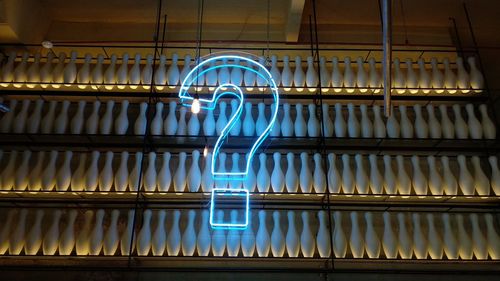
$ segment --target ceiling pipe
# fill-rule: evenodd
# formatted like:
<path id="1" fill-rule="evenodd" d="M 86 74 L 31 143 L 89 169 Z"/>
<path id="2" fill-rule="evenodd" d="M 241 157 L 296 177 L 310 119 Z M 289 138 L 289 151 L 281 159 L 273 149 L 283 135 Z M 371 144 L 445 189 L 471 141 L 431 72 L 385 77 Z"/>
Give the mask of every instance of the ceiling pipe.
<path id="1" fill-rule="evenodd" d="M 383 85 L 384 107 L 385 116 L 388 117 L 391 115 L 391 96 L 392 84 L 391 86 L 392 78 L 392 25 L 391 0 L 382 0 L 382 13 L 383 35 L 383 58 L 382 62 L 383 66 Z"/>

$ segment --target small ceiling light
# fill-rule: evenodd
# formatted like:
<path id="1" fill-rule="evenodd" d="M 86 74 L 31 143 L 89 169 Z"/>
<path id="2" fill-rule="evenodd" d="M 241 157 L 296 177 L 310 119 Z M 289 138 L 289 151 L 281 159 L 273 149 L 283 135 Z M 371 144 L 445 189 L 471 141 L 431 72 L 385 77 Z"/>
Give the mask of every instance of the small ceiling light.
<path id="1" fill-rule="evenodd" d="M 203 152 L 203 156 L 206 157 L 207 157 L 208 152 L 208 148 L 209 147 L 205 146 Z"/>
<path id="2" fill-rule="evenodd" d="M 42 42 L 42 46 L 47 49 L 52 49 L 53 47 L 53 43 L 50 41 L 46 40 Z"/>
<path id="3" fill-rule="evenodd" d="M 200 112 L 200 103 L 198 95 L 195 95 L 195 99 L 194 97 L 191 107 L 191 109 L 192 113 L 196 114 Z"/>

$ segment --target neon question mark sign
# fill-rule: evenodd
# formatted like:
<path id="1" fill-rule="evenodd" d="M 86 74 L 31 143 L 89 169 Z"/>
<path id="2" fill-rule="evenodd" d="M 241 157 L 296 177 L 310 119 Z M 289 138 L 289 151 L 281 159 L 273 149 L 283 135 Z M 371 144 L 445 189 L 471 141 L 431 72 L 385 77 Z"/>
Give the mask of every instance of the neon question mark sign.
<path id="1" fill-rule="evenodd" d="M 279 97 L 277 85 L 269 71 L 261 64 L 253 60 L 246 57 L 235 55 L 221 55 L 206 59 L 191 70 L 182 82 L 179 94 L 182 104 L 186 106 L 192 106 L 195 101 L 199 103 L 200 108 L 208 110 L 214 110 L 219 99 L 224 96 L 231 96 L 237 99 L 239 103 L 235 112 L 221 132 L 214 146 L 211 161 L 211 172 L 214 179 L 220 179 L 243 180 L 247 177 L 252 161 L 254 155 L 262 143 L 267 137 L 272 129 L 276 120 L 279 106 Z M 190 87 L 208 72 L 222 68 L 239 68 L 243 70 L 250 71 L 254 73 L 269 85 L 274 102 L 274 108 L 271 113 L 271 119 L 264 131 L 258 137 L 251 146 L 246 161 L 244 170 L 235 172 L 216 171 L 219 158 L 218 156 L 222 146 L 229 136 L 231 130 L 241 116 L 245 99 L 244 93 L 239 86 L 229 83 L 219 85 L 208 99 L 201 99 L 196 93 L 194 96 L 189 93 Z M 249 191 L 245 189 L 213 188 L 210 207 L 210 223 L 213 228 L 224 228 L 243 229 L 248 226 L 249 218 Z M 214 202 L 216 194 L 245 197 L 245 221 L 241 223 L 236 223 L 218 222 L 214 221 Z M 234 61 L 235 59 L 244 62 L 252 67 L 245 66 L 238 64 L 225 64 L 215 65 L 210 63 L 218 61 Z M 259 71 L 255 70 L 254 65 Z"/>
<path id="2" fill-rule="evenodd" d="M 196 97 L 189 93 L 190 88 L 197 80 L 200 76 L 202 77 L 209 71 L 226 67 L 229 68 L 239 68 L 243 70 L 251 71 L 268 83 L 274 100 L 274 108 L 271 114 L 271 119 L 266 128 L 250 147 L 244 170 L 237 172 L 224 172 L 216 171 L 218 156 L 222 145 L 228 137 L 231 130 L 241 116 L 245 99 L 242 89 L 238 86 L 230 83 L 219 85 L 214 91 L 209 99 L 205 99 L 199 98 L 200 108 L 210 110 L 215 109 L 218 99 L 224 96 L 232 96 L 238 99 L 239 103 L 236 111 L 222 131 L 214 146 L 212 156 L 212 176 L 216 179 L 244 180 L 247 175 L 254 155 L 262 143 L 267 137 L 272 129 L 276 120 L 278 111 L 279 99 L 278 88 L 270 72 L 261 64 L 251 59 L 242 56 L 234 55 L 223 55 L 210 58 L 200 63 L 190 71 L 182 83 L 179 93 L 182 105 L 191 106 Z M 245 62 L 250 65 L 257 66 L 258 71 L 250 67 L 237 64 L 223 64 L 211 66 L 209 64 L 214 61 L 222 60 L 224 59 L 232 60 L 237 59 Z"/>

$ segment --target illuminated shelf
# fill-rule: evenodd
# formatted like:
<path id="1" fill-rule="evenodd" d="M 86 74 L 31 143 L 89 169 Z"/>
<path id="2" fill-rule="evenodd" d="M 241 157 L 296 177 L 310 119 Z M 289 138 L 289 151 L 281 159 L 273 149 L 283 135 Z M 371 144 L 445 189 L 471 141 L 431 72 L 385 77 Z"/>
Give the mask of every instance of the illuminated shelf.
<path id="1" fill-rule="evenodd" d="M 307 258 L 239 257 L 177 257 L 99 256 L 0 256 L 0 265 L 4 268 L 32 268 L 49 266 L 53 268 L 92 268 L 96 270 L 115 268 L 172 270 L 187 271 L 247 271 L 286 270 L 290 272 L 332 272 L 375 271 L 418 271 L 441 272 L 445 271 L 460 272 L 474 271 L 489 272 L 499 272 L 500 261 L 484 260 L 485 261 L 466 260 L 403 260 L 335 258 L 333 261 L 334 269 L 332 267 L 332 258 Z"/>
<path id="2" fill-rule="evenodd" d="M 7 96 L 15 98 L 34 97 L 44 96 L 51 99 L 70 100 L 93 100 L 104 97 L 115 98 L 126 98 L 135 101 L 147 101 L 150 94 L 150 90 L 139 89 L 133 90 L 128 88 L 121 90 L 116 89 L 112 90 L 99 89 L 95 90 L 88 87 L 85 89 L 80 89 L 75 86 L 66 87 L 64 86 L 58 89 L 54 89 L 50 88 L 46 89 L 39 88 L 31 89 L 25 87 L 18 89 L 11 86 L 1 89 L 0 96 Z M 438 94 L 434 92 L 426 94 L 422 93 L 414 94 L 406 93 L 404 94 L 392 93 L 391 98 L 396 101 L 450 101 L 479 102 L 488 100 L 488 95 L 484 93 L 460 93 L 450 94 L 444 93 Z M 321 98 L 324 100 L 383 100 L 383 95 L 379 93 L 366 92 L 362 93 L 357 90 L 353 93 L 346 93 L 347 88 L 337 88 L 340 92 L 334 92 L 334 87 L 323 88 L 328 91 L 322 93 Z M 284 91 L 282 87 L 278 87 L 280 91 L 280 99 L 292 99 L 309 100 L 319 98 L 319 95 L 307 90 L 299 92 L 292 87 L 290 91 Z M 178 89 L 166 89 L 152 92 L 151 96 L 155 98 L 168 99 L 178 99 Z M 269 96 L 262 94 L 256 87 L 251 91 L 247 91 L 245 97 L 249 99 L 268 99 Z M 209 91 L 205 86 L 199 93 L 201 95 Z"/>
<path id="3" fill-rule="evenodd" d="M 366 151 L 418 151 L 424 154 L 437 154 L 445 152 L 459 152 L 463 154 L 470 152 L 496 152 L 499 148 L 499 140 L 479 139 L 419 139 L 413 138 L 409 139 L 397 138 L 332 138 L 325 138 L 326 149 L 334 151 L 353 150 L 360 154 Z M 125 149 L 132 151 L 140 151 L 144 145 L 144 135 L 113 135 L 63 134 L 24 134 L 0 133 L 0 144 L 4 150 L 10 148 L 15 149 L 20 147 L 24 149 L 43 150 L 70 148 L 74 151 L 87 151 L 103 149 L 118 151 Z M 207 145 L 214 145 L 218 137 L 212 136 L 150 136 L 146 136 L 146 145 L 152 145 L 159 151 L 182 151 L 186 149 L 203 149 Z M 262 151 L 268 150 L 279 151 L 299 150 L 304 151 L 310 150 L 315 152 L 319 147 L 320 137 L 267 137 L 262 146 Z M 237 136 L 228 138 L 224 147 L 232 150 L 244 149 L 254 142 L 256 137 Z"/>
<path id="4" fill-rule="evenodd" d="M 330 204 L 330 208 L 334 210 L 348 210 L 352 209 L 383 210 L 403 208 L 435 208 L 439 209 L 466 208 L 500 208 L 500 197 L 493 194 L 489 196 L 468 196 L 458 195 L 454 196 L 444 195 L 440 196 L 428 195 L 424 196 L 412 195 L 392 195 L 382 194 L 378 195 L 370 194 L 365 195 L 355 194 L 330 194 L 329 201 L 327 194 L 312 193 L 308 194 L 300 193 L 265 193 L 251 192 L 251 209 L 284 209 L 317 209 Z M 121 207 L 130 206 L 138 202 L 146 203 L 155 208 L 177 209 L 196 208 L 210 204 L 210 192 L 139 192 L 95 192 L 81 191 L 77 192 L 39 191 L 0 191 L 0 203 L 29 207 L 37 205 L 77 205 L 96 204 L 94 205 Z"/>

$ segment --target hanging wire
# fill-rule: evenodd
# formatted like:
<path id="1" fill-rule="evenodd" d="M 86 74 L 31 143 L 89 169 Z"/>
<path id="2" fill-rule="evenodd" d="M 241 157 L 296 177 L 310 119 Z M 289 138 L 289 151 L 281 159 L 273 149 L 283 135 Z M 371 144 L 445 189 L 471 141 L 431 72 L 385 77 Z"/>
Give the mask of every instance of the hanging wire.
<path id="1" fill-rule="evenodd" d="M 270 49 L 270 12 L 271 4 L 270 0 L 267 0 L 267 20 L 266 31 L 267 41 L 266 58 L 266 62 L 269 66 L 270 64 L 270 55 L 269 57 Z"/>
<path id="2" fill-rule="evenodd" d="M 408 35 L 407 31 L 406 18 L 404 9 L 403 0 L 400 1 L 401 15 L 402 13 L 403 26 L 405 39 L 405 43 L 406 45 L 409 44 Z"/>

